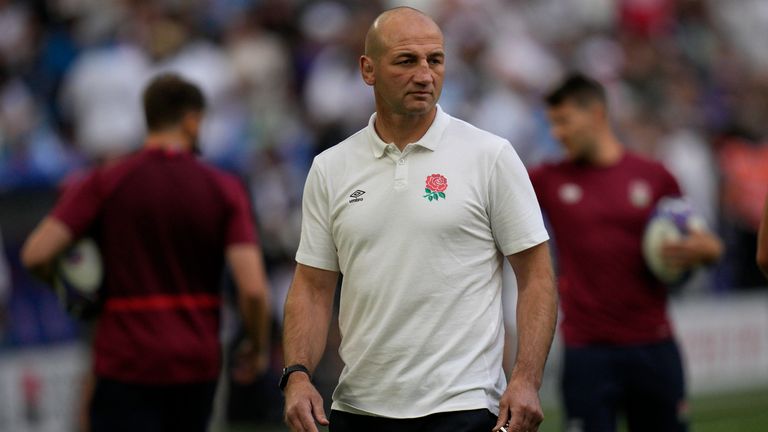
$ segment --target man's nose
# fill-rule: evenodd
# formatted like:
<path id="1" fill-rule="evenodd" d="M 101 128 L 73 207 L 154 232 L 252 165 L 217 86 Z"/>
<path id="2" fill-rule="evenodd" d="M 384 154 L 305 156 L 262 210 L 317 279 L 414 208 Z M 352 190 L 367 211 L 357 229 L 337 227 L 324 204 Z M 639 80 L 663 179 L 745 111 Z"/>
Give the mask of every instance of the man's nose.
<path id="1" fill-rule="evenodd" d="M 429 64 L 426 59 L 418 64 L 416 72 L 414 76 L 414 81 L 421 84 L 430 84 L 433 80 L 433 74 Z"/>

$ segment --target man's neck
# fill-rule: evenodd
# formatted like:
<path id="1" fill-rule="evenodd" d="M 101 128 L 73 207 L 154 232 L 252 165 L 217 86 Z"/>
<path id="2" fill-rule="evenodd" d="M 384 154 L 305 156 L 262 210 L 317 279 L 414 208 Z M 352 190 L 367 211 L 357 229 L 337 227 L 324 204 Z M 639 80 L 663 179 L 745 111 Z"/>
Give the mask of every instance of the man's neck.
<path id="1" fill-rule="evenodd" d="M 605 167 L 613 166 L 621 160 L 624 154 L 625 150 L 622 144 L 618 140 L 616 136 L 612 133 L 607 133 L 599 139 L 598 150 L 591 159 L 591 163 L 596 166 Z"/>
<path id="2" fill-rule="evenodd" d="M 374 125 L 377 133 L 384 142 L 393 143 L 401 152 L 408 143 L 416 142 L 424 136 L 432 124 L 437 114 L 437 107 L 433 107 L 431 111 L 425 114 L 417 115 L 403 115 L 386 113 L 382 110 L 377 110 L 377 114 Z"/>
<path id="3" fill-rule="evenodd" d="M 146 136 L 144 147 L 150 149 L 159 149 L 177 151 L 191 151 L 191 145 L 186 135 L 179 131 L 173 130 L 168 131 L 151 132 Z"/>

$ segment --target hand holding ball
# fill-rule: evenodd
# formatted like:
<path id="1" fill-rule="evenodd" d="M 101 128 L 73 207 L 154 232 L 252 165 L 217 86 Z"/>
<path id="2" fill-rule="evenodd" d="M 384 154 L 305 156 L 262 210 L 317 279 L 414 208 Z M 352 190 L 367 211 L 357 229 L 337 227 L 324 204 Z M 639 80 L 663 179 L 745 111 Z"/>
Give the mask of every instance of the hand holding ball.
<path id="1" fill-rule="evenodd" d="M 643 239 L 642 249 L 645 260 L 650 270 L 659 280 L 668 285 L 675 286 L 684 283 L 690 275 L 693 265 L 687 262 L 685 258 L 685 247 L 682 245 L 694 231 L 704 230 L 706 225 L 703 219 L 694 213 L 689 203 L 682 198 L 663 198 L 658 203 L 646 227 Z M 679 251 L 680 257 L 672 257 Z"/>
<path id="2" fill-rule="evenodd" d="M 68 312 L 77 318 L 88 318 L 96 314 L 98 310 L 99 296 L 104 273 L 101 254 L 95 241 L 89 238 L 85 238 L 78 241 L 59 258 L 56 263 L 56 274 L 54 282 L 54 289 L 60 301 Z"/>

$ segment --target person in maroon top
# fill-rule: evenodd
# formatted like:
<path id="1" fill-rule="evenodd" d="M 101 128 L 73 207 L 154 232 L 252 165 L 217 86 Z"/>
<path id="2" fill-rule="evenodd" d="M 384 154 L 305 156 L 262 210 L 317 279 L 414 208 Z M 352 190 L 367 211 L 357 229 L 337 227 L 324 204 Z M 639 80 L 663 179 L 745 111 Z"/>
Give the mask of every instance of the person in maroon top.
<path id="1" fill-rule="evenodd" d="M 149 134 L 141 151 L 93 170 L 90 175 L 68 188 L 50 213 L 30 235 L 22 250 L 23 263 L 43 280 L 51 280 L 53 262 L 72 242 L 85 235 L 93 236 L 100 248 L 106 273 L 102 290 L 105 299 L 96 326 L 93 351 L 96 382 L 90 409 L 91 431 L 206 431 L 221 362 L 221 349 L 219 341 L 220 287 L 225 264 L 229 265 L 238 291 L 241 313 L 248 337 L 243 352 L 248 360 L 245 368 L 253 377 L 265 368 L 269 320 L 268 293 L 264 268 L 254 229 L 249 201 L 243 188 L 235 178 L 196 159 L 198 132 L 202 121 L 205 102 L 200 89 L 177 75 L 167 74 L 153 78 L 142 95 Z"/>
<path id="2" fill-rule="evenodd" d="M 549 222 L 556 246 L 559 266 L 559 284 L 562 312 L 561 329 L 565 344 L 565 354 L 562 387 L 569 431 L 615 431 L 618 412 L 625 412 L 630 431 L 685 431 L 685 395 L 682 364 L 666 309 L 668 289 L 650 273 L 641 254 L 641 241 L 647 222 L 656 204 L 662 197 L 682 195 L 677 182 L 662 165 L 626 150 L 619 141 L 610 126 L 604 89 L 598 82 L 575 73 L 546 97 L 552 133 L 562 144 L 566 157 L 559 163 L 545 164 L 532 170 L 530 176 L 541 206 Z M 663 255 L 668 264 L 686 269 L 715 262 L 722 252 L 721 241 L 712 233 L 701 230 L 678 242 L 664 244 Z"/>
<path id="3" fill-rule="evenodd" d="M 767 279 L 768 277 L 768 197 L 766 197 L 764 209 L 759 228 L 757 250 L 756 261 L 758 266 Z"/>

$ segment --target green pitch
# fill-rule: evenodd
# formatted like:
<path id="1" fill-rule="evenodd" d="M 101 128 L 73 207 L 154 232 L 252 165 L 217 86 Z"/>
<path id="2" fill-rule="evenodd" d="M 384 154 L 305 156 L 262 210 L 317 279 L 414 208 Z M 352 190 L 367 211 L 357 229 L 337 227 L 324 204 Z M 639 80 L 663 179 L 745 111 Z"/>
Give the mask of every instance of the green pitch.
<path id="1" fill-rule="evenodd" d="M 691 399 L 691 432 L 763 432 L 768 431 L 768 388 L 736 393 L 709 395 Z M 562 432 L 561 415 L 558 409 L 550 409 L 545 412 L 546 419 L 539 432 Z M 626 427 L 621 427 L 620 432 L 627 432 Z"/>
<path id="2" fill-rule="evenodd" d="M 691 432 L 763 432 L 768 431 L 768 388 L 734 393 L 711 395 L 694 398 L 691 402 Z M 231 426 L 220 432 L 285 432 L 289 430 L 281 425 L 261 425 L 252 424 Z M 561 414 L 557 408 L 545 409 L 546 420 L 540 428 L 540 432 L 561 432 Z M 626 428 L 621 428 L 621 432 L 626 432 Z"/>

